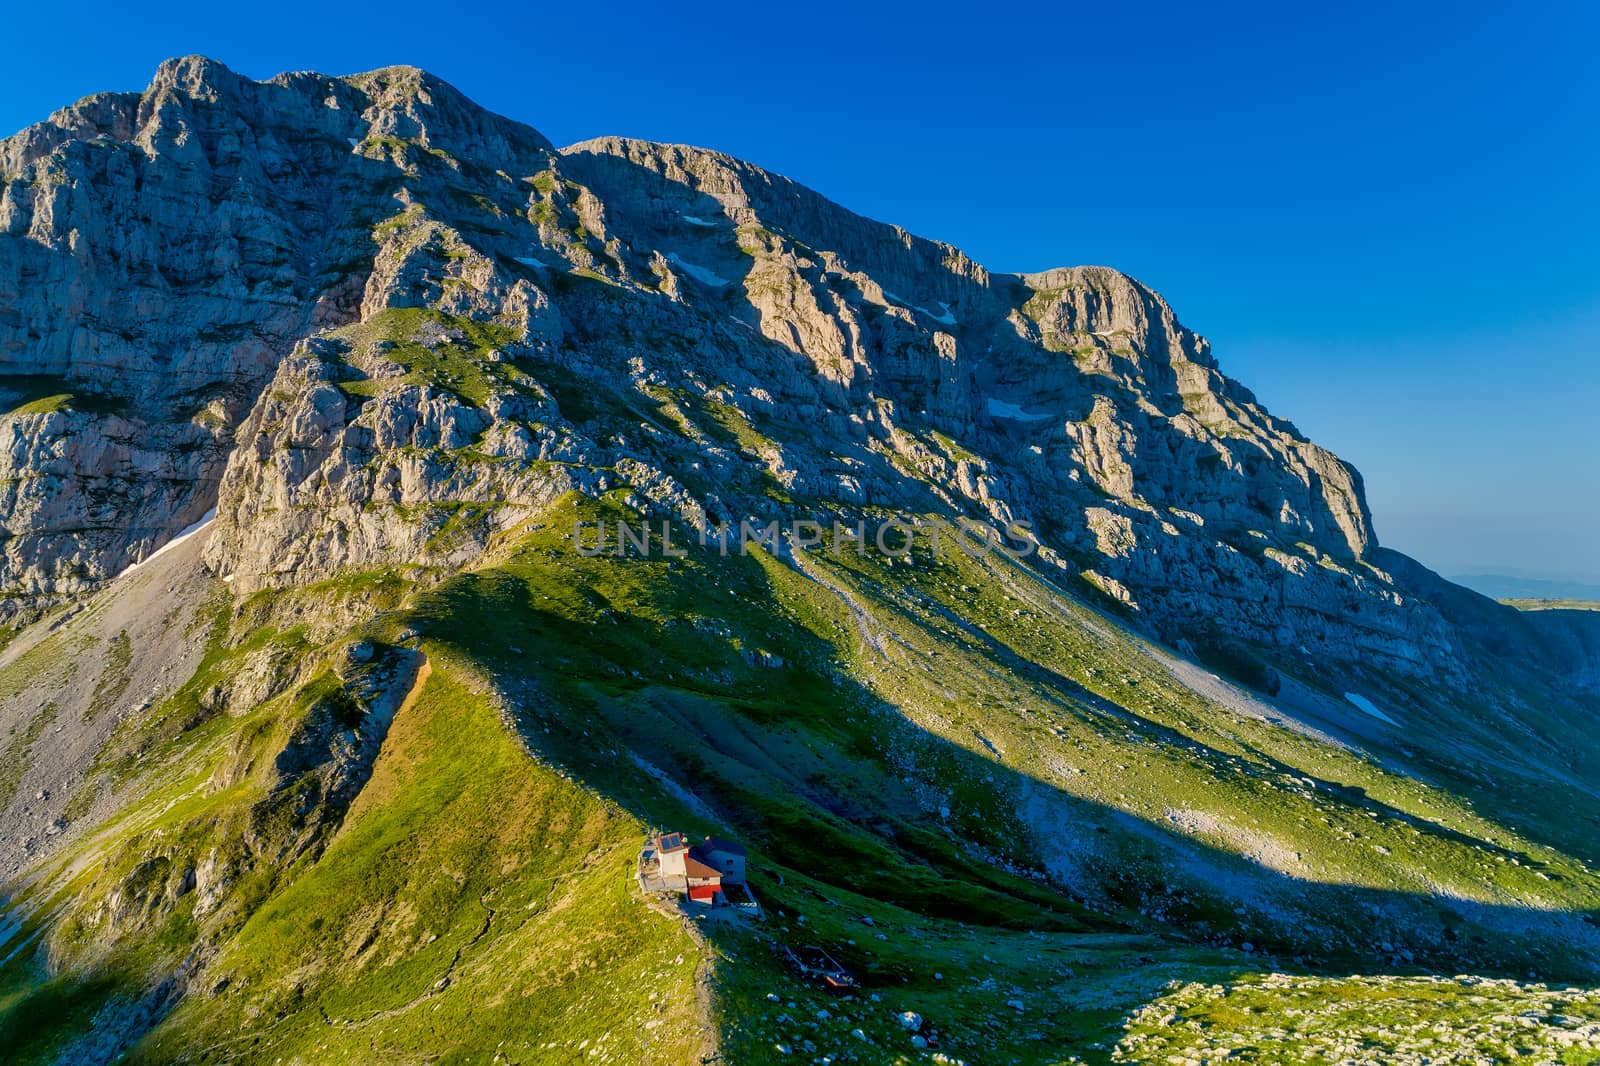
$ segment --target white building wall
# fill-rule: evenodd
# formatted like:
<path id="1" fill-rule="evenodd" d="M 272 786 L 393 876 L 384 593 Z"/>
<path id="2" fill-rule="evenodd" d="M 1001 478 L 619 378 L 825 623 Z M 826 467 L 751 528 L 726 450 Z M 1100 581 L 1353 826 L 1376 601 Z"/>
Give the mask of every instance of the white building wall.
<path id="1" fill-rule="evenodd" d="M 661 875 L 665 878 L 683 878 L 685 874 L 685 859 L 688 852 L 687 847 L 671 852 L 659 852 L 659 867 Z"/>

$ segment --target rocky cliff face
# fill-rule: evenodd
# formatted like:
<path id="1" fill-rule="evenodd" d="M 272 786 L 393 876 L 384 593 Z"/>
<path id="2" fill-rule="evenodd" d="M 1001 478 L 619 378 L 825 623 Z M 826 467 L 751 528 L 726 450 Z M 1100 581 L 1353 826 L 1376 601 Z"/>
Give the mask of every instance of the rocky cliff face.
<path id="1" fill-rule="evenodd" d="M 1165 638 L 1212 632 L 1343 659 L 1370 658 L 1418 673 L 1459 670 L 1461 639 L 1437 612 L 1372 560 L 1376 542 L 1357 472 L 1264 410 L 1154 292 L 1112 269 L 1085 266 L 1028 275 L 992 274 L 955 249 L 855 215 L 795 183 L 712 151 L 609 138 L 556 151 L 536 131 L 485 113 L 433 78 L 403 67 L 345 79 L 291 73 L 260 84 L 194 57 L 165 63 L 145 93 L 95 96 L 0 144 L 0 352 L 6 384 L 3 611 L 22 616 L 90 589 L 216 505 L 221 517 L 209 560 L 243 589 L 398 562 L 454 566 L 567 490 L 626 493 L 635 504 L 697 523 L 754 515 L 854 513 L 880 507 L 1032 524 L 1045 566 L 1095 587 Z"/>
<path id="2" fill-rule="evenodd" d="M 535 133 L 487 115 L 413 70 L 392 70 L 340 81 L 299 73 L 256 84 L 206 59 L 166 62 L 145 93 L 93 96 L 0 143 L 0 401 L 9 413 L 0 429 L 0 474 L 5 486 L 0 616 L 26 615 L 89 590 L 156 547 L 212 506 L 235 429 L 297 339 L 360 318 L 374 222 L 393 209 L 398 167 L 387 153 L 422 128 L 416 109 L 453 117 L 437 135 L 458 151 L 509 159 L 546 147 Z"/>

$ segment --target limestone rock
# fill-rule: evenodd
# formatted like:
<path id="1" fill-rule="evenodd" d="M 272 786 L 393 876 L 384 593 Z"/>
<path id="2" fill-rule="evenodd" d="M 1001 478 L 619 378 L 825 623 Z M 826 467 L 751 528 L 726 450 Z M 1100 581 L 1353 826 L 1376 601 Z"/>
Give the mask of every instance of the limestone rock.
<path id="1" fill-rule="evenodd" d="M 408 67 L 337 79 L 302 72 L 255 83 L 201 57 L 166 62 L 144 93 L 93 96 L 0 143 L 0 387 L 6 390 L 0 437 L 5 490 L 0 616 L 26 615 L 89 591 L 215 505 L 219 519 L 206 559 L 241 591 L 387 565 L 460 566 L 566 492 L 623 492 L 640 509 L 704 524 L 800 509 L 893 508 L 1031 525 L 1042 546 L 1035 560 L 1066 584 L 1110 597 L 1153 633 L 1174 640 L 1203 631 L 1421 674 L 1459 675 L 1468 638 L 1378 548 L 1359 473 L 1265 410 L 1155 292 L 1109 267 L 1074 267 L 1023 275 L 992 273 L 954 248 L 857 215 L 780 176 L 709 150 L 607 137 L 556 151 L 538 132 L 484 111 L 438 80 Z"/>

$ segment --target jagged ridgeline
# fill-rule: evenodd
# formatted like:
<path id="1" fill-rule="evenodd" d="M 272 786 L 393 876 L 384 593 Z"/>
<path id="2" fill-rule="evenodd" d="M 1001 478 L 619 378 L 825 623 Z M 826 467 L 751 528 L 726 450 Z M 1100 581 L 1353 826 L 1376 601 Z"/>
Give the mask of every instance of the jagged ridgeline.
<path id="1" fill-rule="evenodd" d="M 1600 1057 L 1599 633 L 1586 612 L 1517 614 L 1378 546 L 1357 472 L 1263 409 L 1153 291 L 1106 267 L 994 275 L 953 248 L 856 215 L 783 178 L 709 150 L 609 138 L 561 148 L 410 67 L 343 78 L 296 72 L 258 83 L 196 57 L 164 63 L 146 92 L 95 95 L 0 143 L 0 615 L 0 1057 L 9 1062 L 209 1061 L 812 1062 L 1314 1061 Z M 766 919 L 689 920 L 641 892 L 633 872 L 652 825 L 740 839 Z M 970 539 L 913 537 L 904 553 L 852 549 L 840 530 L 885 524 L 1025 531 L 1025 552 L 975 551 Z M 643 523 L 681 531 L 674 552 L 595 551 L 576 531 Z M 739 522 L 818 522 L 818 544 L 761 538 L 730 553 L 700 535 Z M 824 949 L 862 984 L 841 997 L 798 976 L 779 948 Z"/>

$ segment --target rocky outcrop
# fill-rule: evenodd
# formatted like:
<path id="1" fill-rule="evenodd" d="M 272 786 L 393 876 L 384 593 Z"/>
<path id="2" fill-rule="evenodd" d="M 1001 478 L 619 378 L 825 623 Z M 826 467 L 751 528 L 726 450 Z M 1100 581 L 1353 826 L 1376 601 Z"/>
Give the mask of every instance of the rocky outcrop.
<path id="1" fill-rule="evenodd" d="M 437 80 L 403 67 L 340 80 L 302 73 L 252 83 L 207 60 L 166 63 L 146 93 L 91 98 L 0 145 L 0 293 L 0 354 L 9 370 L 61 381 L 61 411 L 0 418 L 11 442 L 4 609 L 24 612 L 92 586 L 217 501 L 219 521 L 207 558 L 241 590 L 397 563 L 458 566 L 564 492 L 624 492 L 632 504 L 701 522 L 796 509 L 913 508 L 1032 523 L 1053 566 L 1110 594 L 1149 630 L 1174 639 L 1195 630 L 1425 673 L 1460 669 L 1462 641 L 1432 606 L 1380 564 L 1358 473 L 1261 407 L 1156 293 L 1110 268 L 1076 267 L 1026 275 L 992 274 L 955 249 L 861 217 L 792 182 L 716 152 L 608 137 L 555 152 L 537 132 L 486 113 Z"/>
<path id="2" fill-rule="evenodd" d="M 537 133 L 479 110 L 443 84 L 405 67 L 343 80 L 293 73 L 259 84 L 201 57 L 163 63 L 146 92 L 93 96 L 0 143 L 0 432 L 6 445 L 0 460 L 9 495 L 1 515 L 0 619 L 30 614 L 102 582 L 158 545 L 211 505 L 236 426 L 286 353 L 300 337 L 359 318 L 373 260 L 373 226 L 402 208 L 394 196 L 413 154 L 443 153 L 508 161 L 535 156 L 548 145 Z M 55 412 L 33 413 L 46 396 Z"/>
<path id="3" fill-rule="evenodd" d="M 482 409 L 430 384 L 397 384 L 370 400 L 341 386 L 355 385 L 353 369 L 326 344 L 303 347 L 281 366 L 265 396 L 240 431 L 240 449 L 223 482 L 219 525 L 207 555 L 241 594 L 266 586 L 305 582 L 386 565 L 459 565 L 476 557 L 492 534 L 532 518 L 560 495 L 585 483 L 553 459 L 562 447 L 552 435 L 540 436 L 509 414 L 523 412 L 514 395 L 498 395 Z"/>
<path id="4" fill-rule="evenodd" d="M 360 641 L 344 649 L 334 674 L 320 690 L 273 761 L 274 786 L 263 806 L 269 809 L 281 800 L 293 799 L 303 840 L 317 821 L 336 823 L 370 776 L 371 768 L 391 724 L 400 707 L 425 678 L 426 659 L 417 651 Z"/>
<path id="5" fill-rule="evenodd" d="M 224 404 L 218 401 L 185 423 L 168 424 L 155 433 L 145 419 L 112 411 L 93 413 L 67 408 L 0 418 L 0 571 L 0 620 L 21 604 L 36 604 L 90 592 L 127 564 L 146 557 L 177 531 L 199 519 L 212 500 L 228 450 L 218 431 L 225 425 Z"/>

